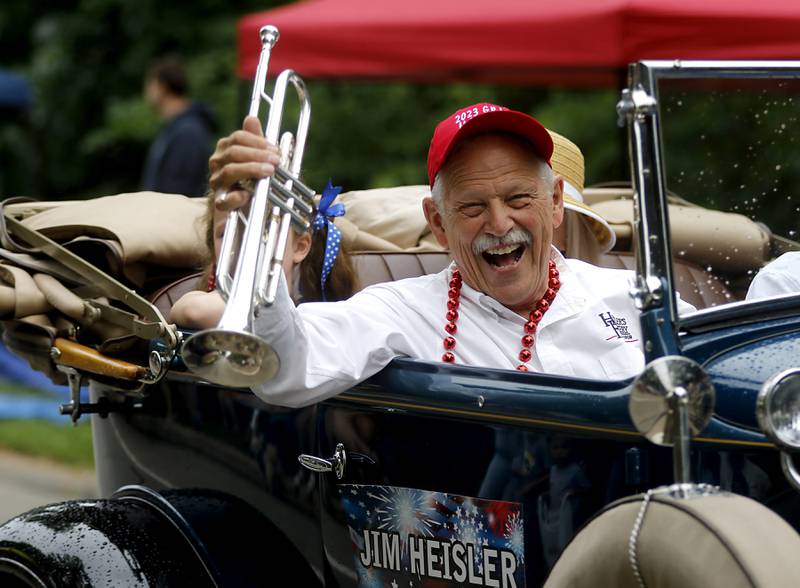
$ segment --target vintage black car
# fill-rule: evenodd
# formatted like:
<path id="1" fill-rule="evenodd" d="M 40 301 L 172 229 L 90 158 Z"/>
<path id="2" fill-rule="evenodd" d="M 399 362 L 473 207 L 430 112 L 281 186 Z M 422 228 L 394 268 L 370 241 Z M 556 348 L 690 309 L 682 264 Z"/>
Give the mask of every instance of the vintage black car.
<path id="1" fill-rule="evenodd" d="M 693 440 L 689 458 L 676 466 L 670 450 L 649 442 L 629 415 L 632 380 L 594 380 L 398 359 L 367 381 L 329 400 L 300 409 L 267 405 L 247 389 L 209 384 L 185 368 L 180 348 L 188 333 L 169 326 L 163 318 L 175 297 L 193 287 L 198 276 L 184 277 L 144 298 L 113 277 L 107 259 L 90 265 L 48 238 L 7 210 L 7 228 L 19 249 L 5 257 L 52 258 L 62 269 L 56 276 L 87 301 L 102 293 L 113 302 L 89 302 L 97 316 L 123 330 L 95 349 L 96 356 L 74 360 L 74 352 L 97 342 L 87 330 L 54 335 L 24 321 L 6 321 L 5 342 L 46 370 L 59 367 L 77 389 L 81 380 L 90 382 L 90 403 L 77 398 L 63 411 L 76 418 L 91 413 L 100 499 L 42 506 L 0 526 L 0 582 L 3 586 L 252 585 L 299 586 L 540 585 L 580 527 L 609 502 L 674 482 L 676 473 L 763 503 L 796 529 L 800 527 L 800 479 L 792 455 L 800 446 L 800 293 L 744 300 L 750 279 L 765 262 L 800 249 L 797 237 L 800 171 L 796 171 L 800 64 L 643 62 L 633 66 L 617 112 L 629 129 L 632 185 L 587 191 L 587 198 L 607 213 L 636 210 L 631 232 L 617 236 L 622 249 L 605 257 L 606 265 L 636 269 L 637 283 L 631 293 L 641 311 L 642 344 L 648 363 L 678 355 L 698 365 L 681 384 L 692 392 L 706 375 L 715 394 L 690 398 L 713 415 Z M 364 284 L 438 271 L 449 261 L 446 253 L 363 253 L 355 259 Z M 708 116 L 704 109 L 729 110 L 736 121 L 729 127 L 713 122 L 704 131 L 680 126 L 682 115 Z M 674 290 L 700 310 L 679 316 Z M 733 215 L 717 212 L 725 192 L 733 193 Z M 705 164 L 730 156 L 727 176 Z M 769 228 L 749 220 L 769 211 Z M 654 440 L 670 444 L 669 431 Z"/>

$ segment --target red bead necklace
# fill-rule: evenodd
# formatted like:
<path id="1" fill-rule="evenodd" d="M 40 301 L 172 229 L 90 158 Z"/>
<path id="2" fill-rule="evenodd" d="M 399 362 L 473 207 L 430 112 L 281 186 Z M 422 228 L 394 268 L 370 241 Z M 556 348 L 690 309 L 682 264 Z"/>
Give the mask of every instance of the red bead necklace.
<path id="1" fill-rule="evenodd" d="M 530 312 L 529 317 L 523 328 L 524 334 L 521 339 L 522 347 L 518 357 L 522 363 L 515 368 L 520 371 L 529 371 L 525 364 L 533 357 L 530 348 L 534 345 L 537 326 L 555 298 L 560 286 L 559 272 L 554 261 L 550 260 L 549 265 L 548 288 L 536 304 L 534 310 Z M 458 310 L 460 303 L 462 280 L 459 269 L 454 267 L 449 284 L 446 318 L 448 322 L 443 329 L 449 334 L 443 340 L 445 351 L 441 360 L 448 363 L 455 363 L 455 356 L 453 352 L 456 346 L 456 340 L 454 336 L 457 331 Z"/>
<path id="2" fill-rule="evenodd" d="M 216 288 L 216 263 L 214 263 L 211 268 L 208 275 L 206 287 L 208 292 L 213 292 Z"/>

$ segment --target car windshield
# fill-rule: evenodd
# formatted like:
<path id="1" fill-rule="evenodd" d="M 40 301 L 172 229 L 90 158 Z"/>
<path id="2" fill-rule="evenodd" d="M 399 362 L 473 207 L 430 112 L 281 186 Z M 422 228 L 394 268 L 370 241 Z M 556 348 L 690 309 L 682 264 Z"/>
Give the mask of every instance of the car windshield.
<path id="1" fill-rule="evenodd" d="M 675 278 L 681 281 L 689 268 L 696 273 L 698 265 L 707 274 L 692 287 L 701 289 L 710 306 L 759 297 L 779 295 L 800 290 L 800 258 L 798 238 L 800 209 L 800 81 L 789 79 L 660 79 L 659 89 L 666 185 L 670 199 L 669 209 Z"/>

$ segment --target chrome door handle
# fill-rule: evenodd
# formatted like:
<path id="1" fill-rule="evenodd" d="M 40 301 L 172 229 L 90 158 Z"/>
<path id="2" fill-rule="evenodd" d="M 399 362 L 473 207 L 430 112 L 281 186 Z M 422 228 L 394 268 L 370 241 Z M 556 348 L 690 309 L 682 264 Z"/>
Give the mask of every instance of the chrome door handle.
<path id="1" fill-rule="evenodd" d="M 333 457 L 326 459 L 311 455 L 304 454 L 298 455 L 298 460 L 301 465 L 306 468 L 316 472 L 329 472 L 333 471 L 339 480 L 343 479 L 346 462 L 346 453 L 343 444 L 339 443 L 336 447 Z"/>

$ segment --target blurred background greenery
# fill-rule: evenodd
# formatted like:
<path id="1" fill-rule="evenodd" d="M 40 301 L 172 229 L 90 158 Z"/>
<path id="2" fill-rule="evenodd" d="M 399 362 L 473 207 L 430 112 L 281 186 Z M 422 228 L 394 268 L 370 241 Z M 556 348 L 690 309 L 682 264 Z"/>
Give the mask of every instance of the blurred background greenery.
<path id="1" fill-rule="evenodd" d="M 0 7 L 0 65 L 28 77 L 36 97 L 30 112 L 0 112 L 0 196 L 29 195 L 44 199 L 86 198 L 138 189 L 145 153 L 159 126 L 158 118 L 142 99 L 143 75 L 151 60 L 167 53 L 180 53 L 187 62 L 194 97 L 209 104 L 219 117 L 221 134 L 239 128 L 252 83 L 236 80 L 235 21 L 241 15 L 281 4 L 267 0 L 175 0 L 167 4 L 153 0 L 45 0 L 34 3 L 9 2 Z M 623 136 L 615 123 L 616 89 L 574 90 L 459 84 L 437 85 L 308 80 L 313 106 L 311 135 L 305 167 L 308 182 L 322 187 L 329 177 L 346 189 L 351 189 L 425 182 L 425 160 L 431 131 L 436 122 L 464 104 L 484 100 L 535 113 L 544 123 L 574 139 L 590 155 L 588 181 L 621 179 L 627 176 L 623 156 Z"/>

